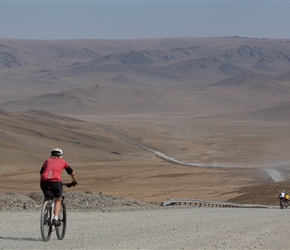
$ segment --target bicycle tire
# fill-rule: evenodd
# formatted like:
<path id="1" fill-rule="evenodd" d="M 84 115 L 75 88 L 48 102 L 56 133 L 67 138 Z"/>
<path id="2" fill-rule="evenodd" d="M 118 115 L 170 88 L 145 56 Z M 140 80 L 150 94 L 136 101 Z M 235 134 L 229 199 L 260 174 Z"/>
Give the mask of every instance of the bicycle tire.
<path id="1" fill-rule="evenodd" d="M 282 199 L 280 199 L 280 208 L 283 209 L 284 209 L 285 205 L 285 201 Z"/>
<path id="2" fill-rule="evenodd" d="M 59 240 L 63 240 L 65 236 L 66 230 L 67 215 L 66 214 L 66 207 L 63 201 L 62 200 L 59 214 L 59 220 L 61 223 L 61 225 L 59 226 L 55 226 L 56 233 L 57 237 Z"/>
<path id="3" fill-rule="evenodd" d="M 51 236 L 52 230 L 51 218 L 52 214 L 52 201 L 50 200 L 44 202 L 42 208 L 40 221 L 40 225 L 42 240 L 45 242 L 49 241 Z"/>

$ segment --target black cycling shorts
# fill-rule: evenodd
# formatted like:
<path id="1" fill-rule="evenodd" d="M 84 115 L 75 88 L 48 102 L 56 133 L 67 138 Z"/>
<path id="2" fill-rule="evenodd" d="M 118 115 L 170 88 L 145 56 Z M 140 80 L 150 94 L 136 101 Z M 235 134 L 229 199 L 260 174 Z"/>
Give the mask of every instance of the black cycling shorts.
<path id="1" fill-rule="evenodd" d="M 41 189 L 44 195 L 47 199 L 53 198 L 60 198 L 62 195 L 62 183 L 60 182 L 45 182 L 41 181 L 40 184 Z"/>

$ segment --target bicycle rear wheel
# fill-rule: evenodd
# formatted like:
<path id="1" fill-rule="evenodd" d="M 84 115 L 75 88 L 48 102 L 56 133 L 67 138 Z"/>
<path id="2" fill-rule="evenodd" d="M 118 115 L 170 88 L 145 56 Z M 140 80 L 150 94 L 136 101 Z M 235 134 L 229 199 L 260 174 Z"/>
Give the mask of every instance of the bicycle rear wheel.
<path id="1" fill-rule="evenodd" d="M 51 200 L 43 202 L 43 205 L 41 213 L 40 225 L 41 233 L 42 238 L 44 242 L 45 242 L 49 241 L 51 236 L 52 230 L 51 218 L 52 214 L 52 202 Z"/>
<path id="2" fill-rule="evenodd" d="M 66 228 L 66 223 L 67 219 L 66 214 L 66 207 L 63 201 L 62 201 L 59 214 L 59 221 L 61 222 L 60 226 L 55 226 L 57 238 L 60 240 L 63 240 L 65 236 Z"/>

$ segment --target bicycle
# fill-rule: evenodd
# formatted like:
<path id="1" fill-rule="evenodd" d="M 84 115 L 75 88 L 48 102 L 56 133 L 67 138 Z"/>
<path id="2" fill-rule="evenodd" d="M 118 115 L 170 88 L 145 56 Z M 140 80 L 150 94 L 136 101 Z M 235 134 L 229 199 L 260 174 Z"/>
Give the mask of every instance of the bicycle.
<path id="1" fill-rule="evenodd" d="M 59 240 L 63 240 L 65 236 L 67 219 L 66 212 L 66 205 L 64 201 L 65 197 L 63 193 L 62 197 L 59 215 L 60 226 L 54 226 L 53 224 L 53 215 L 55 203 L 54 202 L 54 198 L 52 193 L 48 194 L 47 195 L 47 200 L 43 204 L 41 212 L 40 225 L 42 240 L 45 242 L 49 241 L 52 233 L 53 231 L 53 225 L 56 231 L 56 235 Z M 62 183 L 63 186 L 67 186 L 69 188 L 76 185 L 72 183 Z"/>
<path id="2" fill-rule="evenodd" d="M 280 208 L 283 209 L 285 208 L 285 199 L 286 198 L 283 197 L 279 198 L 280 202 Z"/>

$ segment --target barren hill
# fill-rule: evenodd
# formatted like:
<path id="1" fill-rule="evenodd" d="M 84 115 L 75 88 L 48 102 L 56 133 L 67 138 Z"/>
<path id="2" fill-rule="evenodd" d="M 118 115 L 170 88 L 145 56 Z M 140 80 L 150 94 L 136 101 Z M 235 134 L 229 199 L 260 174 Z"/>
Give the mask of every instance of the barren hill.
<path id="1" fill-rule="evenodd" d="M 9 101 L 2 104 L 1 107 L 11 111 L 27 110 L 36 107 L 41 110 L 47 111 L 52 113 L 77 115 L 86 114 L 94 115 L 103 114 L 123 114 L 138 113 L 159 112 L 171 110 L 177 111 L 184 109 L 183 105 L 161 94 L 155 93 L 149 90 L 145 89 L 121 88 L 110 86 L 95 85 L 90 87 L 73 89 L 56 93 L 49 93 L 22 100 Z"/>
<path id="2" fill-rule="evenodd" d="M 43 158 L 42 152 L 52 147 L 57 144 L 66 147 L 68 152 L 65 153 L 74 159 L 74 154 L 69 152 L 70 150 L 79 152 L 75 155 L 76 159 L 82 155 L 88 160 L 93 153 L 95 155 L 102 154 L 104 158 L 106 154 L 111 154 L 108 150 L 113 143 L 118 149 L 118 140 L 114 141 L 108 135 L 104 136 L 101 129 L 95 124 L 84 121 L 74 119 L 64 116 L 59 116 L 49 113 L 43 111 L 31 110 L 15 113 L 11 113 L 0 109 L 1 141 L 1 147 L 4 153 L 2 159 L 2 164 L 17 164 L 19 159 L 22 159 L 22 163 L 26 162 L 31 163 L 35 160 Z M 14 154 L 16 154 L 17 158 L 13 158 Z M 45 156 L 48 156 L 49 150 Z"/>
<path id="3" fill-rule="evenodd" d="M 231 94 L 229 98 L 241 108 L 249 103 L 247 97 L 243 103 L 239 90 L 244 95 L 249 95 L 258 92 L 261 99 L 257 100 L 258 104 L 269 101 L 268 96 L 274 94 L 276 99 L 287 100 L 289 94 L 288 71 L 290 63 L 289 46 L 289 40 L 256 39 L 233 37 L 227 38 L 201 38 L 134 40 L 79 40 L 55 41 L 0 40 L 1 101 L 0 107 L 7 110 L 32 109 L 37 108 L 52 111 L 55 104 L 59 106 L 59 113 L 69 114 L 82 112 L 95 113 L 91 110 L 107 112 L 111 113 L 114 105 L 116 112 L 126 113 L 159 111 L 171 112 L 177 110 L 171 105 L 184 108 L 187 112 L 193 105 L 193 111 L 196 103 L 207 99 L 207 95 L 212 95 L 211 105 L 207 107 L 229 105 L 227 87 L 235 96 Z M 83 92 L 90 91 L 90 86 L 100 86 L 98 96 L 87 99 L 81 98 Z M 131 91 L 131 95 L 137 91 L 141 94 L 132 98 L 126 95 Z M 278 94 L 275 88 L 280 87 L 282 82 L 284 89 Z M 102 93 L 103 85 L 107 87 L 106 93 Z M 232 90 L 232 86 L 242 88 Z M 215 100 L 217 92 L 220 100 Z M 140 101 L 140 105 L 136 104 L 136 98 Z M 108 87 L 116 87 L 109 91 Z M 209 85 L 216 88 L 208 89 Z M 257 86 L 259 91 L 253 91 Z M 251 107 L 256 104 L 251 101 Z"/>

